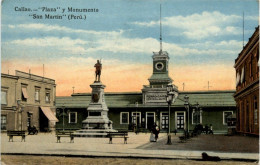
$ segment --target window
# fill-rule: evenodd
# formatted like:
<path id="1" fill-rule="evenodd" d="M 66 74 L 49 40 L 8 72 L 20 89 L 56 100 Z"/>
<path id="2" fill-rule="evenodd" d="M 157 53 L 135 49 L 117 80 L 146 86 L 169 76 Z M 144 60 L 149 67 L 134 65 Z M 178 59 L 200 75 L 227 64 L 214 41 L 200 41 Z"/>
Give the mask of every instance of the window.
<path id="1" fill-rule="evenodd" d="M 46 103 L 50 103 L 50 90 L 46 90 L 45 97 L 45 101 Z"/>
<path id="2" fill-rule="evenodd" d="M 227 118 L 228 118 L 229 116 L 230 118 L 233 113 L 233 111 L 224 111 L 223 114 L 223 124 L 226 125 L 227 125 Z"/>
<path id="3" fill-rule="evenodd" d="M 1 130 L 6 130 L 6 128 L 7 116 L 5 115 L 1 115 Z"/>
<path id="4" fill-rule="evenodd" d="M 192 124 L 196 124 L 194 125 L 202 123 L 202 121 L 201 112 L 199 111 L 195 111 L 197 110 L 193 109 L 192 116 Z"/>
<path id="5" fill-rule="evenodd" d="M 26 102 L 28 98 L 27 87 L 26 85 L 22 85 L 21 90 L 22 88 L 22 93 L 21 91 L 22 95 L 21 98 L 23 99 L 21 100 Z"/>
<path id="6" fill-rule="evenodd" d="M 77 123 L 77 112 L 70 112 L 69 115 L 69 123 Z"/>
<path id="7" fill-rule="evenodd" d="M 1 91 L 1 104 L 6 105 L 7 105 L 7 91 Z"/>
<path id="8" fill-rule="evenodd" d="M 257 97 L 254 97 L 254 124 L 257 125 L 258 123 L 258 108 Z"/>
<path id="9" fill-rule="evenodd" d="M 40 102 L 40 88 L 35 88 L 35 102 Z"/>
<path id="10" fill-rule="evenodd" d="M 164 129 L 168 129 L 169 122 L 167 121 L 169 121 L 169 117 L 168 112 L 163 112 L 165 113 L 161 113 L 161 128 Z"/>
<path id="11" fill-rule="evenodd" d="M 252 66 L 253 68 L 252 63 L 253 60 L 251 55 L 250 57 L 249 70 L 250 77 L 252 77 Z"/>
<path id="12" fill-rule="evenodd" d="M 121 112 L 120 115 L 120 124 L 129 124 L 129 112 Z"/>

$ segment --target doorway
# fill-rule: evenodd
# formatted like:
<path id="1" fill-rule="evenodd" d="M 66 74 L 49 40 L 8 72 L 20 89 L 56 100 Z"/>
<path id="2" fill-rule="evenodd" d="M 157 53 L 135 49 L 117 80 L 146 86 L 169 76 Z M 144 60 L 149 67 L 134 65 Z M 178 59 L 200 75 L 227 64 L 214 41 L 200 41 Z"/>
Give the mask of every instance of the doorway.
<path id="1" fill-rule="evenodd" d="M 155 112 L 146 112 L 146 129 L 151 130 L 151 129 L 155 122 Z"/>
<path id="2" fill-rule="evenodd" d="M 39 120 L 40 124 L 39 122 L 39 128 L 41 132 L 48 132 L 49 131 L 48 127 L 49 129 L 49 123 L 48 125 L 49 120 L 48 119 L 42 111 L 43 110 L 39 110 L 40 112 L 39 111 L 39 116 L 40 122 Z"/>

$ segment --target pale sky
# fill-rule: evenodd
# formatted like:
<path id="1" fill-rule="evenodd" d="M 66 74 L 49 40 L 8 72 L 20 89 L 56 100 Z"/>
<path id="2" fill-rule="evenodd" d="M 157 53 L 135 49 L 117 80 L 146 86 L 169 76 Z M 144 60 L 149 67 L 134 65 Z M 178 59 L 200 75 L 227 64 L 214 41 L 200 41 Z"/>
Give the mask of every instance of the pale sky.
<path id="1" fill-rule="evenodd" d="M 94 82 L 94 65 L 97 59 L 102 59 L 103 68 L 101 78 L 102 83 L 106 85 L 105 92 L 140 92 L 144 85 L 149 85 L 148 79 L 152 74 L 152 58 L 153 52 L 159 52 L 159 36 L 160 0 L 79 0 L 75 1 L 69 0 L 47 0 L 43 1 L 27 0 L 9 0 L 2 3 L 2 29 L 1 72 L 13 74 L 18 70 L 26 72 L 30 69 L 32 74 L 43 76 L 43 63 L 45 76 L 56 80 L 58 96 L 71 95 L 73 85 L 76 93 L 91 92 L 90 84 Z M 207 90 L 208 80 L 210 84 L 210 90 L 226 90 L 235 89 L 235 78 L 234 61 L 242 49 L 243 41 L 243 11 L 244 13 L 244 39 L 245 45 L 258 24 L 258 17 L 259 5 L 257 0 L 194 0 L 190 1 L 174 0 L 162 0 L 162 26 L 163 50 L 168 52 L 170 57 L 169 68 L 169 75 L 174 80 L 174 84 L 178 86 L 180 91 L 183 91 L 182 83 L 185 83 L 184 91 Z M 69 7 L 80 9 L 96 8 L 99 12 L 68 12 Z M 61 15 L 63 19 L 45 19 L 45 14 L 56 15 Z M 86 20 L 80 19 L 69 20 L 67 17 L 70 15 L 86 17 Z M 44 7 L 55 8 L 56 11 L 46 11 Z M 33 19 L 33 14 L 40 16 L 42 15 L 42 19 Z M 28 7 L 33 11 L 17 11 Z M 64 14 L 61 9 L 65 9 Z"/>

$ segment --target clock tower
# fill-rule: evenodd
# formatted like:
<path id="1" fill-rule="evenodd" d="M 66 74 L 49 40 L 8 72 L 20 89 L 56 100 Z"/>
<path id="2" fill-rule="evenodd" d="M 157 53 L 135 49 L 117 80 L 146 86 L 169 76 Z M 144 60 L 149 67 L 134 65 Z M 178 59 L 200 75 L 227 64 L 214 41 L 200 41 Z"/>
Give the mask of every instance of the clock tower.
<path id="1" fill-rule="evenodd" d="M 153 72 L 152 76 L 148 79 L 150 83 L 151 86 L 165 86 L 170 83 L 172 83 L 172 79 L 169 77 L 168 73 L 168 69 L 169 57 L 167 52 L 165 51 L 160 50 L 159 52 L 153 52 L 154 55 L 152 56 L 153 60 Z"/>
<path id="2" fill-rule="evenodd" d="M 149 83 L 149 85 L 144 85 L 144 88 L 142 89 L 143 103 L 143 104 L 158 105 L 166 106 L 168 104 L 166 99 L 167 95 L 167 86 L 170 85 L 173 87 L 174 91 L 178 92 L 178 87 L 171 83 L 174 81 L 169 77 L 168 70 L 169 70 L 168 66 L 169 62 L 169 56 L 167 51 L 163 51 L 162 48 L 162 35 L 161 14 L 161 5 L 160 7 L 160 51 L 158 52 L 153 52 L 153 57 L 152 55 L 153 61 L 153 72 L 152 76 L 148 79 Z"/>

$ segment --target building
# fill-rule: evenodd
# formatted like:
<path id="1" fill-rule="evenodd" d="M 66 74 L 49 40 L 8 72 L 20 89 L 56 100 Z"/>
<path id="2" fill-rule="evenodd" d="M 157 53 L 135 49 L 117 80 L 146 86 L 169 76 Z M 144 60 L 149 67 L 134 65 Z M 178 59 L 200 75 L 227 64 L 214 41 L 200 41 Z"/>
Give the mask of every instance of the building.
<path id="1" fill-rule="evenodd" d="M 192 130 L 196 124 L 200 123 L 204 125 L 213 125 L 214 132 L 221 133 L 227 133 L 227 117 L 231 114 L 235 114 L 236 110 L 235 103 L 233 95 L 236 91 L 204 91 L 202 92 L 180 92 L 178 97 L 175 103 L 171 105 L 170 124 L 171 132 L 176 129 L 180 132 L 187 128 L 189 122 L 189 129 Z M 148 131 L 151 125 L 155 122 L 158 124 L 162 132 L 167 132 L 169 120 L 168 115 L 168 109 L 167 104 L 163 105 L 148 105 L 142 103 L 143 94 L 141 93 L 105 93 L 106 102 L 109 109 L 108 113 L 109 119 L 113 121 L 113 129 L 125 129 L 131 131 L 135 130 L 133 126 L 137 124 L 139 129 L 143 131 Z M 91 93 L 76 93 L 69 96 L 57 97 L 57 102 L 56 106 L 60 114 L 57 113 L 57 117 L 59 121 L 56 125 L 57 129 L 63 128 L 63 116 L 64 118 L 64 129 L 82 129 L 82 122 L 87 116 L 87 108 L 91 100 Z M 183 100 L 185 95 L 189 95 L 189 101 L 192 106 L 190 107 L 189 112 L 185 108 Z M 196 103 L 199 103 L 199 108 L 197 107 Z"/>
<path id="2" fill-rule="evenodd" d="M 236 127 L 237 132 L 245 134 L 259 135 L 259 26 L 258 26 L 246 45 L 244 46 L 242 51 L 239 54 L 235 61 L 234 67 L 236 71 L 236 92 L 234 96 L 236 102 L 237 110 L 237 120 Z"/>
<path id="3" fill-rule="evenodd" d="M 55 129 L 55 124 L 58 120 L 55 116 L 55 109 L 56 87 L 55 80 L 19 71 L 16 70 L 15 75 L 1 74 L 1 130 L 27 130 L 27 127 L 32 126 L 36 126 L 37 129 L 41 131 L 46 131 Z"/>
<path id="4" fill-rule="evenodd" d="M 123 129 L 133 131 L 137 126 L 140 131 L 149 131 L 150 127 L 155 123 L 159 126 L 161 131 L 166 132 L 170 128 L 171 132 L 175 130 L 182 132 L 187 129 L 191 130 L 198 124 L 208 125 L 212 124 L 215 131 L 221 133 L 227 132 L 227 117 L 236 111 L 233 95 L 235 91 L 215 91 L 193 92 L 179 92 L 176 86 L 172 84 L 172 80 L 168 75 L 168 71 L 169 57 L 167 52 L 161 50 L 153 54 L 153 74 L 148 80 L 150 84 L 143 87 L 142 92 L 138 93 L 105 93 L 105 99 L 109 110 L 108 115 L 109 119 L 113 121 L 113 129 Z M 57 97 L 57 117 L 59 121 L 56 126 L 57 129 L 82 129 L 82 121 L 88 116 L 87 109 L 92 97 L 90 93 L 75 93 L 70 96 L 62 97 Z M 166 98 L 167 94 L 167 84 L 171 84 L 175 90 L 179 93 L 178 96 L 170 106 L 170 116 L 168 105 Z M 189 108 L 185 109 L 185 95 L 189 96 Z"/>

